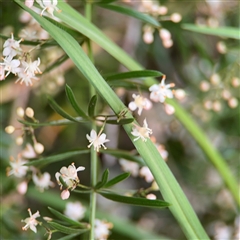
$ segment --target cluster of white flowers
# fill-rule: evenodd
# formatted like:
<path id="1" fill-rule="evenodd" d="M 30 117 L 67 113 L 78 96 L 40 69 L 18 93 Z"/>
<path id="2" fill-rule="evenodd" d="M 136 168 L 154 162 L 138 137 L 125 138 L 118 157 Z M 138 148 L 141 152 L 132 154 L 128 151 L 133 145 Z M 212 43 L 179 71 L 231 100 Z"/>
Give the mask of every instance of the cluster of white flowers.
<path id="1" fill-rule="evenodd" d="M 18 40 L 15 40 L 13 34 L 11 34 L 11 38 L 7 39 L 4 44 L 3 47 L 3 62 L 0 62 L 0 80 L 3 80 L 11 73 L 17 76 L 18 77 L 15 83 L 20 82 L 20 84 L 25 83 L 26 85 L 27 86 L 32 85 L 32 80 L 38 80 L 38 79 L 35 74 L 41 74 L 41 72 L 39 68 L 40 62 L 40 58 L 32 62 L 30 55 L 22 50 L 20 43 L 23 39 Z"/>
<path id="2" fill-rule="evenodd" d="M 168 16 L 166 14 L 168 13 L 168 9 L 166 6 L 162 6 L 156 1 L 148 1 L 142 0 L 141 3 L 140 7 L 140 11 L 147 13 L 153 17 L 157 20 L 164 21 L 171 21 L 176 23 L 180 22 L 182 18 L 180 14 L 178 13 L 174 13 Z M 154 32 L 155 30 L 153 26 L 147 24 L 143 26 L 143 39 L 146 44 L 151 44 L 154 40 Z M 171 38 L 171 34 L 167 29 L 161 28 L 159 31 L 159 35 L 162 40 L 163 46 L 166 48 L 170 48 L 173 44 L 173 42 Z"/>
<path id="3" fill-rule="evenodd" d="M 151 93 L 150 94 L 150 99 L 155 102 L 159 102 L 164 103 L 166 98 L 173 98 L 173 92 L 170 88 L 174 87 L 176 85 L 172 83 L 168 84 L 165 84 L 165 82 L 166 76 L 164 75 L 160 84 L 156 84 L 152 85 L 149 89 Z M 130 102 L 128 106 L 131 111 L 136 111 L 134 110 L 138 109 L 138 115 L 141 115 L 143 109 L 147 110 L 151 109 L 152 105 L 151 101 L 144 97 L 139 95 L 133 94 L 134 101 Z M 135 125 L 132 132 L 131 131 L 132 135 L 136 137 L 134 140 L 135 141 L 139 139 L 141 139 L 146 142 L 147 138 L 149 138 L 149 134 L 152 134 L 152 129 L 148 128 L 148 125 L 146 119 L 145 119 L 142 127 Z M 172 106 L 165 104 L 167 106 L 166 113 L 170 112 L 171 114 L 174 112 L 174 108 Z"/>
<path id="4" fill-rule="evenodd" d="M 74 190 L 80 181 L 77 175 L 77 172 L 85 170 L 85 167 L 79 166 L 81 167 L 76 168 L 73 162 L 72 164 L 67 167 L 69 168 L 65 167 L 65 166 L 60 169 L 60 172 L 57 172 L 55 175 L 57 181 L 60 186 L 60 189 L 62 189 L 63 185 L 62 180 L 67 187 L 66 189 L 62 191 L 61 196 L 62 199 L 64 200 L 69 198 L 70 194 L 69 189 Z"/>

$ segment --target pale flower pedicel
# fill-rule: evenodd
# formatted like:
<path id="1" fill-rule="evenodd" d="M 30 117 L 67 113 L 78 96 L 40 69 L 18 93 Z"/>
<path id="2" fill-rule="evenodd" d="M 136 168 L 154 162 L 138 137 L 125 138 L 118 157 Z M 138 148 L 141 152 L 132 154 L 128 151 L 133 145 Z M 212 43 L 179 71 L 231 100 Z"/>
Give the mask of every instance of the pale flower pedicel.
<path id="1" fill-rule="evenodd" d="M 143 123 L 143 127 L 140 127 L 136 125 L 135 126 L 132 130 L 134 130 L 130 133 L 137 138 L 134 139 L 134 141 L 136 141 L 141 138 L 145 143 L 147 140 L 148 137 L 149 139 L 149 134 L 152 134 L 152 129 L 148 128 L 148 125 L 146 119 L 145 119 Z"/>
<path id="2" fill-rule="evenodd" d="M 166 76 L 164 75 L 160 84 L 159 85 L 155 84 L 150 87 L 149 90 L 151 91 L 150 98 L 152 100 L 156 102 L 160 102 L 162 103 L 164 102 L 166 98 L 173 98 L 173 93 L 171 89 L 170 88 L 175 86 L 175 84 L 174 83 L 166 84 L 165 83 Z"/>
<path id="3" fill-rule="evenodd" d="M 35 212 L 37 213 L 32 214 L 30 209 L 28 209 L 28 210 L 30 217 L 29 217 L 24 220 L 21 221 L 26 223 L 26 224 L 23 228 L 22 226 L 22 230 L 26 230 L 25 231 L 29 228 L 34 232 L 36 233 L 37 231 L 36 226 L 41 223 L 37 221 L 36 218 L 40 217 L 39 211 Z"/>
<path id="4" fill-rule="evenodd" d="M 98 153 L 101 146 L 105 149 L 106 149 L 106 146 L 103 144 L 110 141 L 109 139 L 106 139 L 106 134 L 104 133 L 101 134 L 101 130 L 97 136 L 97 134 L 95 130 L 91 130 L 90 135 L 89 137 L 88 133 L 86 136 L 90 143 L 88 146 L 89 149 L 93 144 L 94 147 L 94 151 L 95 149 Z"/>

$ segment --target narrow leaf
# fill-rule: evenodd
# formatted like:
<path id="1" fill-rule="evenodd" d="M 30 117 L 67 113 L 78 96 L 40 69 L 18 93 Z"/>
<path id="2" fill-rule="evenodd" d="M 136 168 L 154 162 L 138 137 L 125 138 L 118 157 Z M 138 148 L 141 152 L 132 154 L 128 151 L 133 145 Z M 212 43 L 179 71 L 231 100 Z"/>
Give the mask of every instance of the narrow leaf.
<path id="1" fill-rule="evenodd" d="M 68 125 L 76 123 L 76 121 L 75 122 L 71 121 L 67 119 L 61 119 L 59 120 L 53 121 L 42 123 L 29 122 L 24 120 L 17 120 L 21 123 L 28 126 L 38 127 L 45 126 L 55 126 Z M 78 122 L 86 122 L 86 120 L 84 120 L 81 118 L 78 117 L 74 119 L 78 120 L 77 121 Z"/>
<path id="2" fill-rule="evenodd" d="M 108 192 L 104 191 L 99 191 L 98 193 L 102 195 L 104 197 L 108 199 L 113 201 L 118 202 L 134 205 L 137 206 L 135 205 L 146 207 L 164 208 L 169 207 L 171 204 L 161 200 L 152 200 L 143 198 L 131 197 L 124 196 Z"/>
<path id="3" fill-rule="evenodd" d="M 99 6 L 116 12 L 130 16 L 140 20 L 144 22 L 145 23 L 152 25 L 157 28 L 160 27 L 160 23 L 152 17 L 146 14 L 140 12 L 133 9 L 116 5 L 100 4 Z"/>
<path id="4" fill-rule="evenodd" d="M 91 118 L 92 117 L 95 115 L 95 110 L 97 99 L 97 95 L 94 95 L 91 99 L 89 103 L 88 110 L 88 114 Z"/>
<path id="5" fill-rule="evenodd" d="M 55 229 L 63 233 L 67 234 L 71 234 L 76 233 L 81 234 L 85 232 L 89 231 L 89 229 L 77 229 L 64 226 L 55 222 L 49 222 L 47 223 L 51 225 L 49 226 L 51 226 Z"/>
<path id="6" fill-rule="evenodd" d="M 115 120 L 107 120 L 106 123 L 116 125 L 122 125 L 131 123 L 135 120 L 132 118 L 123 118 L 125 119 Z M 105 121 L 103 120 L 98 120 L 103 122 Z"/>
<path id="7" fill-rule="evenodd" d="M 52 215 L 53 214 L 59 219 L 64 221 L 74 226 L 76 226 L 82 228 L 87 228 L 87 225 L 85 224 L 83 224 L 79 222 L 69 218 L 63 214 L 54 209 L 50 207 L 47 208 L 51 211 Z"/>
<path id="8" fill-rule="evenodd" d="M 65 159 L 70 158 L 77 155 L 89 153 L 91 151 L 88 149 L 78 149 L 80 150 L 75 150 L 67 152 L 66 152 L 59 154 L 47 157 L 44 158 L 44 157 L 37 160 L 31 161 L 25 164 L 27 166 L 42 166 L 47 165 L 52 163 L 61 161 Z"/>
<path id="9" fill-rule="evenodd" d="M 66 84 L 65 90 L 69 101 L 76 112 L 80 116 L 84 118 L 88 118 L 88 117 L 84 112 L 79 106 L 77 102 L 73 92 L 71 88 Z"/>
<path id="10" fill-rule="evenodd" d="M 62 109 L 49 95 L 48 98 L 49 103 L 53 110 L 55 110 L 58 114 L 67 119 L 75 122 L 79 122 L 76 120 L 77 119 L 71 116 Z"/>
<path id="11" fill-rule="evenodd" d="M 103 174 L 102 177 L 101 181 L 96 184 L 95 189 L 99 189 L 105 185 L 107 183 L 109 174 L 109 170 L 107 169 L 106 169 Z"/>
<path id="12" fill-rule="evenodd" d="M 120 182 L 126 179 L 130 176 L 130 173 L 124 173 L 122 174 L 121 174 L 117 176 L 109 181 L 104 185 L 104 188 L 108 188 L 114 185 L 115 185 Z"/>
<path id="13" fill-rule="evenodd" d="M 221 27 L 213 28 L 205 26 L 200 26 L 193 24 L 181 24 L 182 28 L 186 30 L 200 33 L 205 34 L 217 36 L 222 37 L 226 37 L 240 40 L 240 37 L 239 28 L 229 27 Z"/>
<path id="14" fill-rule="evenodd" d="M 159 77 L 164 75 L 164 74 L 158 71 L 150 70 L 141 70 L 137 71 L 134 71 L 126 72 L 115 74 L 104 76 L 105 80 L 108 81 L 121 80 L 126 79 L 130 79 L 134 78 L 135 79 L 151 77 Z"/>
<path id="15" fill-rule="evenodd" d="M 95 1 L 92 3 L 99 4 L 108 4 L 116 1 L 118 0 L 98 0 L 100 1 Z"/>

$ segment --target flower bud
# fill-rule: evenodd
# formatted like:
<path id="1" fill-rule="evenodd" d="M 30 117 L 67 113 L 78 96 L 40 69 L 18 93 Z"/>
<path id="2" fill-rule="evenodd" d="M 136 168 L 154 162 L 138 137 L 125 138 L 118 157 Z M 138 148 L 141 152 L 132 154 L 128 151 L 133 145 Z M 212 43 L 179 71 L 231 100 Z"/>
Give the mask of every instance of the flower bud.
<path id="1" fill-rule="evenodd" d="M 219 112 L 220 111 L 222 107 L 220 102 L 218 101 L 214 101 L 216 102 L 213 102 L 212 108 L 215 112 Z"/>
<path id="2" fill-rule="evenodd" d="M 171 33 L 166 29 L 163 28 L 159 30 L 159 35 L 162 40 L 167 40 L 171 39 Z"/>
<path id="3" fill-rule="evenodd" d="M 34 144 L 34 148 L 36 152 L 36 153 L 41 154 L 44 150 L 44 146 L 40 143 L 36 143 Z"/>
<path id="4" fill-rule="evenodd" d="M 153 34 L 151 31 L 146 31 L 145 33 L 144 31 L 143 37 L 143 41 L 147 44 L 151 44 L 152 43 L 154 39 Z"/>
<path id="5" fill-rule="evenodd" d="M 63 200 L 65 200 L 69 198 L 70 194 L 71 193 L 67 190 L 63 190 L 61 194 L 62 201 Z"/>
<path id="6" fill-rule="evenodd" d="M 219 74 L 216 73 L 214 74 L 210 77 L 210 81 L 212 84 L 213 85 L 218 85 L 220 83 L 221 79 Z"/>
<path id="7" fill-rule="evenodd" d="M 23 144 L 23 138 L 24 137 L 21 136 L 17 137 L 15 141 L 16 141 L 16 144 L 20 146 L 21 145 Z"/>
<path id="8" fill-rule="evenodd" d="M 203 80 L 202 82 L 201 80 L 200 86 L 200 90 L 204 92 L 206 92 L 210 89 L 210 85 L 207 81 Z"/>
<path id="9" fill-rule="evenodd" d="M 174 94 L 177 99 L 179 100 L 183 100 L 186 96 L 186 92 L 182 89 L 178 89 L 176 90 L 175 90 Z"/>
<path id="10" fill-rule="evenodd" d="M 227 100 L 231 98 L 231 94 L 230 91 L 229 91 L 225 89 L 225 90 L 222 91 L 222 95 L 223 99 Z"/>
<path id="11" fill-rule="evenodd" d="M 232 82 L 231 82 L 233 87 L 235 87 L 235 88 L 240 86 L 240 79 L 236 77 L 235 76 L 232 80 Z"/>
<path id="12" fill-rule="evenodd" d="M 236 108 L 238 105 L 238 100 L 235 98 L 231 98 L 228 100 L 228 104 L 230 108 Z"/>
<path id="13" fill-rule="evenodd" d="M 30 8 L 33 6 L 34 2 L 34 0 L 25 0 L 25 4 L 24 2 L 25 6 L 26 6 Z"/>
<path id="14" fill-rule="evenodd" d="M 212 108 L 212 102 L 209 100 L 208 100 L 204 102 L 204 108 L 208 110 L 211 110 Z"/>
<path id="15" fill-rule="evenodd" d="M 171 21 L 177 23 L 181 21 L 182 17 L 179 13 L 173 13 L 170 17 Z"/>
<path id="16" fill-rule="evenodd" d="M 34 116 L 34 110 L 32 108 L 28 107 L 25 111 L 25 113 L 29 118 L 33 118 Z"/>
<path id="17" fill-rule="evenodd" d="M 172 47 L 173 43 L 172 39 L 165 39 L 167 40 L 163 40 L 163 45 L 165 48 L 169 48 Z"/>
<path id="18" fill-rule="evenodd" d="M 158 13 L 159 15 L 163 15 L 167 14 L 168 10 L 169 9 L 165 6 L 159 6 L 158 9 Z"/>
<path id="19" fill-rule="evenodd" d="M 6 127 L 5 130 L 6 133 L 11 134 L 15 131 L 15 128 L 12 126 L 10 125 Z"/>
<path id="20" fill-rule="evenodd" d="M 145 197 L 148 199 L 152 200 L 156 200 L 156 195 L 152 194 L 149 194 Z"/>
<path id="21" fill-rule="evenodd" d="M 219 41 L 216 46 L 216 48 L 219 53 L 224 54 L 227 52 L 227 48 L 225 43 L 223 41 Z"/>
<path id="22" fill-rule="evenodd" d="M 27 192 L 28 186 L 27 181 L 24 181 L 20 183 L 17 185 L 17 190 L 19 194 L 23 195 Z"/>
<path id="23" fill-rule="evenodd" d="M 22 118 L 24 117 L 24 109 L 22 107 L 18 107 L 17 110 L 17 115 Z"/>

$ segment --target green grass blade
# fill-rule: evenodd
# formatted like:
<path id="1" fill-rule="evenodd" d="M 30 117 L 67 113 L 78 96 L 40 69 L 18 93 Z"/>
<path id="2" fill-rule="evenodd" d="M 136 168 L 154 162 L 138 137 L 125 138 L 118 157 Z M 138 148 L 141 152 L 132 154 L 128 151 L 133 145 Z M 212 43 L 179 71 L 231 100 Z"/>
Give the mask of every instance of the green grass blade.
<path id="1" fill-rule="evenodd" d="M 104 186 L 106 188 L 108 188 L 114 185 L 115 185 L 120 182 L 123 181 L 128 178 L 131 174 L 127 172 L 122 174 L 121 174 L 108 181 Z"/>
<path id="2" fill-rule="evenodd" d="M 229 27 L 221 27 L 213 28 L 205 26 L 200 26 L 193 24 L 182 24 L 181 27 L 186 30 L 203 34 L 211 35 L 220 37 L 237 39 L 240 40 L 240 32 L 239 28 Z"/>

